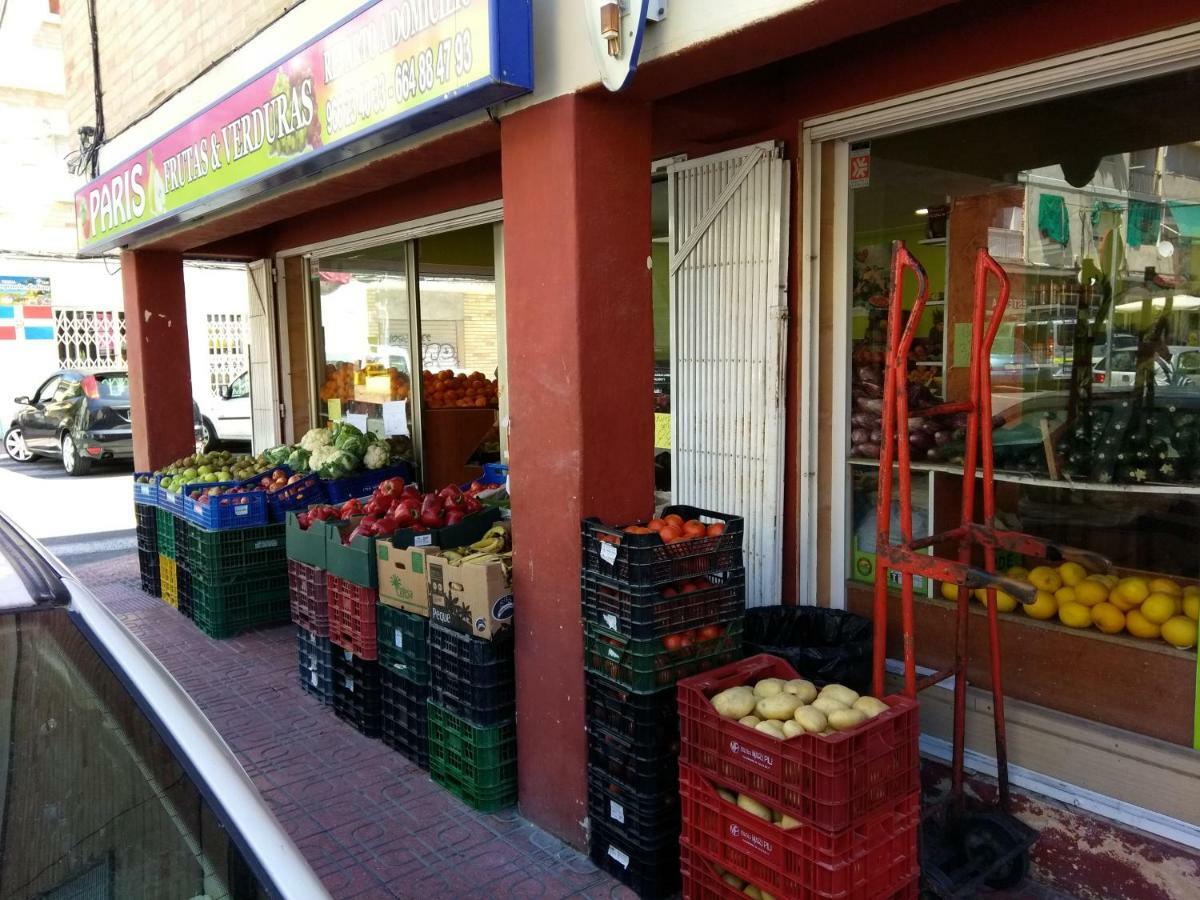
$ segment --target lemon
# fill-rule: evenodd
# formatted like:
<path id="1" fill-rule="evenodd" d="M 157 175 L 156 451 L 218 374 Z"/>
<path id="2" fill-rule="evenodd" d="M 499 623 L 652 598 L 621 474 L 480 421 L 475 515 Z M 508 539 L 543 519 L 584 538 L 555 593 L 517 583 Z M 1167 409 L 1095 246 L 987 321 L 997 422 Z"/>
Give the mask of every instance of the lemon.
<path id="1" fill-rule="evenodd" d="M 1080 564 L 1073 562 L 1065 562 L 1058 567 L 1059 574 L 1064 585 L 1073 586 L 1084 580 L 1087 576 L 1087 572 Z"/>
<path id="2" fill-rule="evenodd" d="M 957 584 L 948 582 L 942 582 L 940 588 L 941 594 L 943 598 L 952 602 L 957 602 L 959 586 Z"/>
<path id="3" fill-rule="evenodd" d="M 1098 580 L 1085 579 L 1073 587 L 1076 602 L 1090 607 L 1107 600 L 1109 596 L 1109 588 Z"/>
<path id="4" fill-rule="evenodd" d="M 986 605 L 986 599 L 987 593 L 985 588 L 977 588 L 972 591 L 972 594 L 975 599 L 982 604 Z"/>
<path id="5" fill-rule="evenodd" d="M 1132 609 L 1126 615 L 1126 631 L 1136 637 L 1150 639 L 1158 638 L 1160 634 L 1160 626 L 1146 619 L 1138 609 Z"/>
<path id="6" fill-rule="evenodd" d="M 1184 615 L 1194 621 L 1200 620 L 1200 594 L 1185 594 L 1182 603 L 1182 610 Z"/>
<path id="7" fill-rule="evenodd" d="M 1162 625 L 1161 630 L 1162 639 L 1178 649 L 1188 649 L 1196 645 L 1197 639 L 1197 623 L 1191 619 L 1184 616 L 1174 616 Z"/>
<path id="8" fill-rule="evenodd" d="M 1169 594 L 1156 592 L 1149 595 L 1140 607 L 1141 613 L 1147 620 L 1157 625 L 1161 625 L 1180 612 L 1180 601 L 1174 596 Z"/>
<path id="9" fill-rule="evenodd" d="M 1077 602 L 1077 596 L 1075 588 L 1065 585 L 1054 592 L 1054 596 L 1059 605 Z"/>
<path id="10" fill-rule="evenodd" d="M 1176 582 L 1170 579 L 1163 577 L 1156 577 L 1150 580 L 1148 586 L 1151 593 L 1159 592 L 1170 594 L 1174 596 L 1182 596 L 1182 590 Z"/>
<path id="11" fill-rule="evenodd" d="M 1188 584 L 1183 589 L 1183 594 L 1185 597 L 1190 596 L 1200 596 L 1200 586 L 1192 584 Z"/>
<path id="12" fill-rule="evenodd" d="M 1081 629 L 1090 627 L 1092 623 L 1089 609 L 1081 604 L 1075 603 L 1069 603 L 1059 607 L 1058 612 L 1058 617 L 1061 622 L 1068 627 Z"/>
<path id="13" fill-rule="evenodd" d="M 1137 608 L 1139 604 L 1128 599 L 1118 587 L 1114 587 L 1108 592 L 1107 602 L 1111 603 L 1123 612 L 1127 612 Z"/>
<path id="14" fill-rule="evenodd" d="M 1090 613 L 1093 624 L 1102 632 L 1108 634 L 1116 634 L 1124 630 L 1126 622 L 1125 614 L 1111 603 L 1103 602 L 1091 607 Z"/>
<path id="15" fill-rule="evenodd" d="M 996 605 L 999 612 L 1009 613 L 1014 611 L 1018 604 L 1017 599 L 1003 591 L 996 591 Z"/>
<path id="16" fill-rule="evenodd" d="M 1012 566 L 1005 571 L 1005 575 L 1011 578 L 1020 579 L 1026 579 L 1029 573 L 1029 570 L 1021 566 Z"/>
<path id="17" fill-rule="evenodd" d="M 1058 570 L 1048 566 L 1037 566 L 1029 572 L 1028 578 L 1031 583 L 1040 590 L 1045 590 L 1052 593 L 1062 587 L 1063 582 Z"/>
<path id="18" fill-rule="evenodd" d="M 1022 606 L 1024 613 L 1032 618 L 1040 620 L 1046 620 L 1054 617 L 1058 609 L 1058 603 L 1054 594 L 1044 591 L 1037 591 L 1035 603 Z"/>
<path id="19" fill-rule="evenodd" d="M 1142 603 L 1151 592 L 1146 579 L 1136 576 L 1132 576 L 1120 580 L 1116 586 L 1117 589 L 1125 600 L 1135 605 Z"/>

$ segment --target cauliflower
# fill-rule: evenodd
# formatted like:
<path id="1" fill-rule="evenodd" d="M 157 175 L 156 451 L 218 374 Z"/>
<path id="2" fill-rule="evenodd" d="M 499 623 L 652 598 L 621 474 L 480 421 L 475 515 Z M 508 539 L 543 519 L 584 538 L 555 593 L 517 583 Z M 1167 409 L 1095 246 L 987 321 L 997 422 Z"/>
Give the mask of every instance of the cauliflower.
<path id="1" fill-rule="evenodd" d="M 387 447 L 380 443 L 371 443 L 367 448 L 363 456 L 363 464 L 365 468 L 371 470 L 383 468 L 389 462 L 389 451 Z"/>
<path id="2" fill-rule="evenodd" d="M 315 448 L 311 453 L 309 464 L 312 470 L 319 472 L 332 462 L 340 457 L 342 453 L 340 449 L 328 443 Z"/>
<path id="3" fill-rule="evenodd" d="M 301 448 L 312 453 L 319 448 L 331 445 L 333 441 L 331 432 L 327 429 L 323 428 L 316 428 L 308 431 L 301 439 L 300 444 Z"/>

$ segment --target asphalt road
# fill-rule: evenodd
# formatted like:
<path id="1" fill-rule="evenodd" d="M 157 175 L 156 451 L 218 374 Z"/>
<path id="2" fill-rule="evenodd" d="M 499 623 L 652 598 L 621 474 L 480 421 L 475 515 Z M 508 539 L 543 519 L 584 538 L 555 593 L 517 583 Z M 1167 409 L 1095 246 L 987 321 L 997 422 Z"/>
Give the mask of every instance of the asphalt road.
<path id="1" fill-rule="evenodd" d="M 29 534 L 43 543 L 70 567 L 136 550 L 131 483 L 132 464 L 111 463 L 95 466 L 89 476 L 69 477 L 58 460 L 36 460 L 24 464 L 15 462 L 0 451 L 0 509 Z"/>

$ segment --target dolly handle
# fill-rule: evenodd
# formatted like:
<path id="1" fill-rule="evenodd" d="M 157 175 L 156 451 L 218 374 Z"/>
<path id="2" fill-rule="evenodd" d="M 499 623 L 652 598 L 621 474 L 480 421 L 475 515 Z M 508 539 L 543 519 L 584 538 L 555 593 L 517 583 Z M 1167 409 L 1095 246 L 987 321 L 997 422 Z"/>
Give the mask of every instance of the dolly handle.
<path id="1" fill-rule="evenodd" d="M 1036 602 L 1037 589 L 1031 584 L 1006 576 L 989 573 L 983 570 L 971 568 L 968 572 L 968 576 L 964 586 L 971 587 L 993 588 L 1005 592 L 1025 605 L 1030 605 Z"/>
<path id="2" fill-rule="evenodd" d="M 1073 547 L 1058 547 L 1052 545 L 1052 549 L 1056 551 L 1059 558 L 1065 561 L 1075 562 L 1082 566 L 1090 572 L 1095 572 L 1106 575 L 1112 568 L 1111 560 L 1101 554 L 1095 552 Z"/>

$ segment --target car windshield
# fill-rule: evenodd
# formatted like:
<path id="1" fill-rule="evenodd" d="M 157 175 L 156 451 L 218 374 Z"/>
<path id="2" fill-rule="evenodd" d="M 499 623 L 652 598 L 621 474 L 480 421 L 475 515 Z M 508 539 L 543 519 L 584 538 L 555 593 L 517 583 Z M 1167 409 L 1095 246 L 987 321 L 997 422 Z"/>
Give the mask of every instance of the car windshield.
<path id="1" fill-rule="evenodd" d="M 95 375 L 100 399 L 129 400 L 129 379 L 127 374 L 123 373 L 111 373 Z"/>

